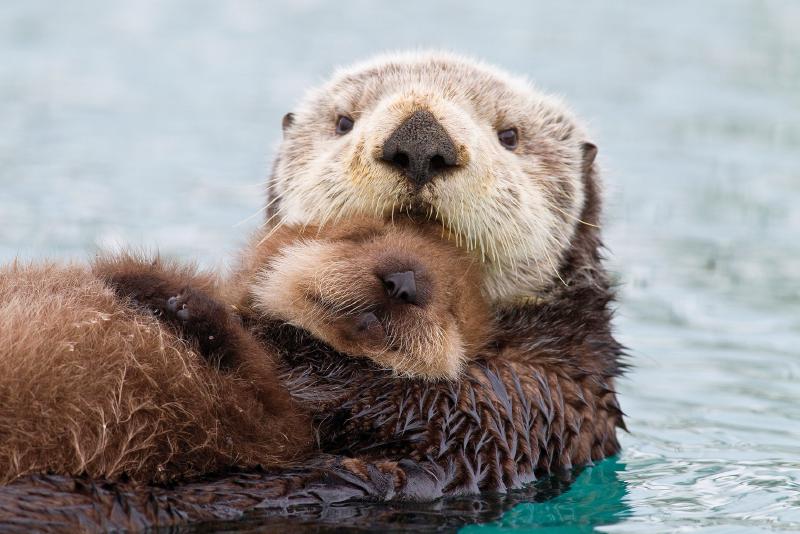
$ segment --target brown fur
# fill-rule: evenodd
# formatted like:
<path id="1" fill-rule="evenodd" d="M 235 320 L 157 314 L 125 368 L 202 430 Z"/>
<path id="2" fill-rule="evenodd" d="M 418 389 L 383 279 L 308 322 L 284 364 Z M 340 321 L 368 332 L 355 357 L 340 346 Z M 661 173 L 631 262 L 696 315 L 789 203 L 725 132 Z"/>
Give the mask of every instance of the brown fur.
<path id="1" fill-rule="evenodd" d="M 285 227 L 258 233 L 246 249 L 228 290 L 228 300 L 235 303 L 241 315 L 256 320 L 282 319 L 308 331 L 343 354 L 368 357 L 380 366 L 402 375 L 430 379 L 457 378 L 465 362 L 483 346 L 490 332 L 491 320 L 480 286 L 482 272 L 479 264 L 452 244 L 442 241 L 434 228 L 409 225 L 390 225 L 373 221 L 347 221 L 336 227 Z M 420 301 L 416 306 L 398 302 L 388 297 L 380 279 L 391 272 L 414 271 Z M 363 312 L 376 312 L 382 326 L 375 332 L 358 332 L 356 322 Z"/>
<path id="2" fill-rule="evenodd" d="M 264 322 L 303 316 L 303 325 L 346 354 L 368 357 L 389 369 L 426 378 L 453 377 L 485 341 L 489 323 L 487 308 L 480 295 L 477 270 L 472 270 L 456 248 L 417 229 L 355 223 L 332 231 L 285 228 L 267 240 L 257 235 L 225 293 L 238 296 L 236 309 L 222 304 L 223 290 L 214 278 L 166 261 L 150 262 L 128 256 L 98 259 L 92 268 L 14 265 L 3 270 L 0 295 L 4 324 L 0 357 L 0 481 L 6 482 L 30 473 L 53 472 L 115 479 L 124 474 L 138 481 L 156 482 L 205 474 L 230 466 L 283 465 L 311 451 L 311 421 L 279 381 L 274 344 L 255 340 L 233 312 Z M 419 291 L 425 298 L 416 305 L 394 302 L 386 296 L 379 273 L 410 269 L 416 270 Z M 374 310 L 383 323 L 378 338 L 355 327 L 360 312 Z M 276 257 L 300 266 L 309 247 L 321 252 L 311 270 L 280 270 Z M 435 330 L 443 332 L 444 343 L 425 334 Z"/>
<path id="3" fill-rule="evenodd" d="M 283 388 L 254 388 L 245 374 L 217 372 L 203 362 L 191 348 L 163 327 L 156 318 L 139 312 L 118 297 L 94 274 L 84 267 L 11 264 L 0 270 L 0 479 L 5 483 L 28 473 L 54 472 L 112 478 L 125 474 L 137 480 L 163 481 L 216 471 L 230 465 L 270 465 L 287 462 L 310 447 L 310 427 Z M 211 288 L 215 280 L 162 261 L 151 266 L 152 272 L 167 272 L 182 284 Z M 112 263 L 99 261 L 95 269 L 101 273 L 112 269 L 123 272 L 137 261 L 125 257 Z M 254 393 L 268 394 L 268 403 Z"/>

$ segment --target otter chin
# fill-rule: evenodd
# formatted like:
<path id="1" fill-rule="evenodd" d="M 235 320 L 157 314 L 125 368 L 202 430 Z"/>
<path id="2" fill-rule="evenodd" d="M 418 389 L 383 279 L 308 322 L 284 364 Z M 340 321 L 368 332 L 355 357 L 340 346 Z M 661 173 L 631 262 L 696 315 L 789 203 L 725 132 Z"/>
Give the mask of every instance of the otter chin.
<path id="1" fill-rule="evenodd" d="M 337 72 L 329 82 L 309 93 L 284 120 L 284 135 L 270 184 L 269 225 L 298 224 L 331 225 L 351 216 L 396 220 L 403 217 L 436 222 L 443 235 L 484 263 L 483 291 L 492 303 L 507 305 L 548 292 L 555 284 L 563 283 L 563 265 L 578 224 L 585 221 L 582 217 L 586 196 L 584 169 L 592 166 L 596 151 L 586 132 L 560 100 L 539 91 L 524 80 L 478 62 L 451 54 L 426 53 L 382 56 Z"/>

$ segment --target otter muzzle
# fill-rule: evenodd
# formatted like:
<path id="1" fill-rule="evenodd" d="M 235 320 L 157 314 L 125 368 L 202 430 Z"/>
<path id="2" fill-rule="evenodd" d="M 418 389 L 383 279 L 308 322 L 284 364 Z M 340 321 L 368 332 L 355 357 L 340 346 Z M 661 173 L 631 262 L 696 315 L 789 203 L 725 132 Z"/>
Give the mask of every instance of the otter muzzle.
<path id="1" fill-rule="evenodd" d="M 420 188 L 448 170 L 457 167 L 457 150 L 452 140 L 444 128 L 429 110 L 418 110 L 406 119 L 386 140 L 383 147 L 382 160 L 399 169 L 415 187 Z"/>

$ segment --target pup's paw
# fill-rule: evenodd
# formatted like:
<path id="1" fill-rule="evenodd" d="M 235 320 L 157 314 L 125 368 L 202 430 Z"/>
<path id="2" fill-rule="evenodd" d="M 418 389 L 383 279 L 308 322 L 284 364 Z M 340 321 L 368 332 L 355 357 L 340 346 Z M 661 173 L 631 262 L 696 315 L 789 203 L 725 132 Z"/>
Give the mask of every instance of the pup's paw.
<path id="1" fill-rule="evenodd" d="M 207 358 L 218 357 L 232 341 L 238 320 L 227 307 L 203 291 L 188 287 L 182 289 L 179 293 L 166 299 L 162 319 L 169 321 L 178 327 L 184 339 L 195 341 L 201 354 Z"/>
<path id="2" fill-rule="evenodd" d="M 167 299 L 166 307 L 169 312 L 174 313 L 177 318 L 185 324 L 188 323 L 191 316 L 190 308 L 188 302 L 191 298 L 185 294 L 180 295 L 174 296 Z"/>
<path id="3" fill-rule="evenodd" d="M 135 272 L 115 273 L 106 278 L 106 282 L 119 296 L 129 299 L 133 305 L 146 309 L 159 318 L 167 309 L 167 301 L 178 289 L 172 281 L 155 273 L 143 270 L 142 272 Z"/>

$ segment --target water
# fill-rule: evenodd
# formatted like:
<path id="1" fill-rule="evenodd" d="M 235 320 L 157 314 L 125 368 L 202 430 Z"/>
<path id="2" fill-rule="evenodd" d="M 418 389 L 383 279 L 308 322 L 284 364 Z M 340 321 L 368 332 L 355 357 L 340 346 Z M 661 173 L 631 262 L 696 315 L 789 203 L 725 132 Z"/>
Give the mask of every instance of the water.
<path id="1" fill-rule="evenodd" d="M 143 1 L 113 5 L 104 1 L 56 2 L 8 0 L 0 4 L 0 259 L 53 257 L 84 258 L 98 247 L 128 242 L 200 259 L 206 265 L 223 265 L 258 220 L 263 182 L 280 129 L 280 119 L 304 88 L 325 78 L 332 67 L 385 49 L 443 47 L 476 55 L 532 77 L 543 87 L 565 96 L 593 128 L 608 186 L 606 229 L 610 265 L 623 285 L 616 326 L 622 341 L 632 349 L 633 372 L 619 384 L 631 434 L 622 435 L 624 453 L 583 473 L 571 489 L 543 502 L 520 504 L 489 525 L 466 527 L 469 533 L 525 530 L 631 532 L 800 530 L 800 30 L 800 3 L 753 1 L 558 3 L 513 0 L 465 6 L 463 2 L 301 2 L 277 7 L 254 2 Z"/>

